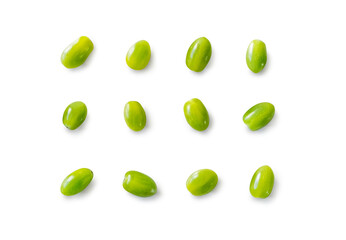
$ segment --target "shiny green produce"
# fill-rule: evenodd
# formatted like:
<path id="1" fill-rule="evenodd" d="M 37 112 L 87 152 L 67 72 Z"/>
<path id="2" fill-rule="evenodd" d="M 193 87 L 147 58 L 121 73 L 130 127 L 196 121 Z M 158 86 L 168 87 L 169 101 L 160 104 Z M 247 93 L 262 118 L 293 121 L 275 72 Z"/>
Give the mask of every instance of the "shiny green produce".
<path id="1" fill-rule="evenodd" d="M 207 65 L 211 57 L 212 53 L 212 49 L 211 44 L 207 38 L 203 37 L 201 37 L 194 41 L 189 48 L 186 57 L 186 64 L 189 69 L 196 72 L 201 72 Z"/>
<path id="2" fill-rule="evenodd" d="M 265 102 L 257 104 L 249 109 L 243 116 L 243 122 L 247 125 L 250 130 L 255 131 L 262 128 L 268 124 L 272 119 L 274 116 L 275 112 L 275 108 L 272 104 L 267 102 Z"/>
<path id="3" fill-rule="evenodd" d="M 252 72 L 257 73 L 261 71 L 262 71 L 266 64 L 267 60 L 267 52 L 265 43 L 260 40 L 253 40 L 248 47 L 246 55 L 246 61 L 249 68 Z"/>
<path id="4" fill-rule="evenodd" d="M 94 46 L 92 42 L 88 37 L 83 36 L 78 39 L 69 45 L 63 52 L 61 56 L 61 61 L 63 65 L 67 68 L 75 68 L 83 64 L 86 60 L 94 48 Z"/>
<path id="5" fill-rule="evenodd" d="M 124 108 L 124 115 L 125 121 L 129 128 L 133 130 L 134 131 L 139 131 L 143 129 L 145 127 L 146 123 L 146 115 L 144 110 L 140 103 L 136 101 L 131 101 L 127 103 Z"/>
<path id="6" fill-rule="evenodd" d="M 89 184 L 92 181 L 93 177 L 93 172 L 89 169 L 85 168 L 81 168 L 73 172 L 65 178 L 61 185 L 61 193 L 67 196 L 69 196 L 77 194 L 84 190 Z"/>
<path id="7" fill-rule="evenodd" d="M 128 171 L 125 175 L 123 182 L 123 188 L 130 193 L 140 197 L 148 197 L 152 196 L 157 192 L 157 188 L 156 184 L 153 179 L 146 175 L 142 173 L 135 171 Z"/>
<path id="8" fill-rule="evenodd" d="M 203 131 L 207 129 L 209 125 L 209 115 L 207 110 L 204 105 L 199 99 L 195 98 L 186 102 L 184 106 L 184 111 L 185 117 L 190 126 L 196 130 L 201 131 Z"/>
<path id="9" fill-rule="evenodd" d="M 70 104 L 65 110 L 63 116 L 63 123 L 68 129 L 73 130 L 77 128 L 85 121 L 87 114 L 87 108 L 85 104 L 82 102 L 78 101 Z"/>
<path id="10" fill-rule="evenodd" d="M 190 193 L 196 196 L 199 196 L 204 195 L 212 191 L 216 186 L 218 181 L 218 177 L 216 173 L 213 171 L 209 169 L 201 169 L 191 174 L 189 178 L 187 179 L 186 186 Z"/>
<path id="11" fill-rule="evenodd" d="M 250 187 L 250 192 L 253 197 L 258 198 L 267 198 L 271 193 L 273 188 L 274 182 L 274 174 L 272 170 L 269 166 L 262 166 L 255 172 L 251 180 Z"/>
<path id="12" fill-rule="evenodd" d="M 141 40 L 132 45 L 128 51 L 126 58 L 127 65 L 131 68 L 135 70 L 141 70 L 145 68 L 148 64 L 150 60 L 151 55 L 151 51 L 150 46 L 148 42 L 144 40 Z"/>

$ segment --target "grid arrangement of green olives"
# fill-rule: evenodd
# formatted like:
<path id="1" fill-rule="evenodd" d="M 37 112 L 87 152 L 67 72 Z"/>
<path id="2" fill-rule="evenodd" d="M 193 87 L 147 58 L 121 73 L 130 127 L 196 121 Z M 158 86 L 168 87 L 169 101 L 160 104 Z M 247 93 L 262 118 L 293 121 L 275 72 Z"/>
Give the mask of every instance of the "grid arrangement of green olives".
<path id="1" fill-rule="evenodd" d="M 93 43 L 87 36 L 82 36 L 66 47 L 61 56 L 61 63 L 67 68 L 75 68 L 81 66 L 87 59 L 95 47 Z M 201 72 L 206 68 L 212 55 L 212 47 L 210 41 L 204 37 L 200 37 L 191 44 L 186 55 L 186 66 L 191 70 L 195 72 Z M 125 175 L 123 181 L 123 188 L 128 192 L 139 197 L 149 197 L 154 196 L 157 192 L 157 187 L 156 183 L 152 178 L 145 174 L 137 171 L 128 171 Z M 186 182 L 186 188 L 193 196 L 200 196 L 208 194 L 217 186 L 218 180 L 218 176 L 213 170 L 207 169 L 201 169 L 192 173 L 188 178 Z M 243 116 L 243 121 L 251 131 L 256 131 L 266 126 L 273 118 L 275 114 L 275 109 L 274 105 L 268 102 L 263 102 L 255 105 L 248 110 Z M 187 123 L 194 129 L 198 131 L 204 131 L 208 128 L 210 119 L 207 109 L 200 99 L 194 98 L 184 103 L 184 113 Z M 250 192 L 253 197 L 258 198 L 265 198 L 269 197 L 273 189 L 274 183 L 274 174 L 272 170 L 269 166 L 265 165 L 257 169 L 250 182 Z M 63 181 L 61 185 L 60 190 L 63 195 L 69 196 L 77 194 L 87 188 L 94 176 L 93 172 L 87 168 L 81 168 L 68 175 Z M 132 45 L 129 49 L 126 55 L 126 62 L 129 67 L 134 70 L 141 70 L 147 67 L 150 61 L 151 55 L 151 47 L 147 41 L 141 40 Z M 267 49 L 265 43 L 260 40 L 252 40 L 248 47 L 246 54 L 246 63 L 248 67 L 252 72 L 257 73 L 261 72 L 264 68 L 267 62 Z M 139 102 L 135 101 L 130 101 L 125 104 L 124 111 L 124 118 L 127 125 L 132 131 L 141 131 L 146 125 L 147 120 L 145 110 Z M 64 112 L 62 121 L 66 128 L 74 130 L 80 127 L 87 117 L 87 107 L 82 101 L 76 101 L 67 106 Z"/>

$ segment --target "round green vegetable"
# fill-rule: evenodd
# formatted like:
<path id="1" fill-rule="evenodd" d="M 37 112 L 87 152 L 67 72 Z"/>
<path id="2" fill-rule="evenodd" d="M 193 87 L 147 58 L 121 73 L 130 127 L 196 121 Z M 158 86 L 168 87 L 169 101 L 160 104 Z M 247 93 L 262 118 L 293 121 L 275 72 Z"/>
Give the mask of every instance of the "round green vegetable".
<path id="1" fill-rule="evenodd" d="M 213 171 L 209 169 L 201 169 L 191 174 L 189 178 L 187 179 L 186 186 L 190 193 L 196 196 L 199 196 L 204 195 L 212 191 L 216 186 L 218 181 L 218 177 L 216 173 Z"/>
<path id="2" fill-rule="evenodd" d="M 125 121 L 129 128 L 133 130 L 134 131 L 139 131 L 143 129 L 145 127 L 146 123 L 146 115 L 144 110 L 140 103 L 135 101 L 131 101 L 127 103 L 124 108 L 124 115 Z"/>
<path id="3" fill-rule="evenodd" d="M 201 37 L 194 41 L 189 48 L 186 57 L 186 64 L 189 69 L 196 72 L 201 72 L 207 65 L 211 57 L 212 53 L 212 48 L 210 43 L 208 39 L 204 37 Z"/>
<path id="4" fill-rule="evenodd" d="M 267 102 L 265 102 L 257 104 L 249 109 L 243 116 L 243 122 L 247 125 L 250 130 L 255 131 L 262 128 L 268 124 L 272 119 L 274 116 L 275 112 L 275 108 L 272 104 Z"/>
<path id="5" fill-rule="evenodd" d="M 74 102 L 69 105 L 64 112 L 63 117 L 63 123 L 68 129 L 73 130 L 77 128 L 85 121 L 87 114 L 87 108 L 85 104 L 83 102 L 77 101 L 78 102 Z"/>
<path id="6" fill-rule="evenodd" d="M 130 193 L 140 197 L 148 197 L 152 196 L 157 192 L 157 188 L 156 184 L 153 179 L 146 175 L 142 173 L 135 171 L 128 171 L 125 175 L 123 182 L 123 188 Z"/>
<path id="7" fill-rule="evenodd" d="M 67 68 L 75 68 L 83 64 L 86 60 L 94 48 L 94 46 L 92 42 L 88 37 L 84 36 L 83 36 L 78 39 L 69 45 L 63 52 L 61 56 L 61 61 L 63 65 Z"/>
<path id="8" fill-rule="evenodd" d="M 203 131 L 207 129 L 209 125 L 209 115 L 207 110 L 204 105 L 199 99 L 195 98 L 186 102 L 184 106 L 184 111 L 185 117 L 190 126 L 196 130 L 201 131 Z"/>
<path id="9" fill-rule="evenodd" d="M 126 58 L 127 65 L 131 68 L 135 70 L 141 70 L 145 68 L 148 64 L 151 56 L 151 51 L 150 46 L 148 42 L 144 40 L 141 40 L 132 45 L 128 51 Z"/>
<path id="10" fill-rule="evenodd" d="M 272 170 L 269 166 L 262 166 L 255 172 L 251 180 L 250 187 L 250 192 L 253 197 L 258 198 L 267 198 L 271 193 L 273 188 L 274 182 L 274 174 Z"/>
<path id="11" fill-rule="evenodd" d="M 266 64 L 267 60 L 267 52 L 265 43 L 260 40 L 253 40 L 248 47 L 246 55 L 246 61 L 249 68 L 252 72 L 257 73 L 261 71 L 262 71 Z"/>
<path id="12" fill-rule="evenodd" d="M 90 169 L 84 168 L 79 169 L 73 172 L 64 179 L 61 185 L 61 193 L 67 196 L 69 196 L 77 194 L 84 190 L 89 184 L 92 181 L 93 177 L 93 173 Z"/>

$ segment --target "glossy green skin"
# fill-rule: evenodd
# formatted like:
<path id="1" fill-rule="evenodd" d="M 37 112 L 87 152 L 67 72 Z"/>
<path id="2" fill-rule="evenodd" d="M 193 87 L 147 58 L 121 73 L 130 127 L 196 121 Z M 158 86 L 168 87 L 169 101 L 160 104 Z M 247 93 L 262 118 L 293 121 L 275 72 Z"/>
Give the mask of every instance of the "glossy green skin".
<path id="1" fill-rule="evenodd" d="M 92 42 L 88 37 L 83 36 L 78 39 L 69 45 L 63 52 L 61 56 L 61 61 L 63 65 L 67 68 L 74 68 L 78 67 L 84 63 L 94 48 L 94 46 Z"/>
<path id="2" fill-rule="evenodd" d="M 211 44 L 207 38 L 203 37 L 201 37 L 194 41 L 189 48 L 186 57 L 186 64 L 189 69 L 196 72 L 201 72 L 207 65 L 211 57 L 212 53 L 212 49 Z"/>
<path id="3" fill-rule="evenodd" d="M 248 47 L 246 55 L 246 61 L 249 68 L 252 72 L 257 73 L 261 71 L 262 71 L 266 64 L 267 60 L 267 52 L 265 43 L 260 40 L 253 40 Z"/>
<path id="4" fill-rule="evenodd" d="M 90 169 L 84 168 L 82 168 L 75 171 L 69 175 L 65 178 L 61 185 L 61 193 L 67 196 L 69 196 L 77 194 L 84 190 L 89 184 L 92 181 L 93 177 L 93 173 Z"/>
<path id="5" fill-rule="evenodd" d="M 274 116 L 275 112 L 275 108 L 272 104 L 267 102 L 263 102 L 263 103 L 256 104 L 256 105 L 252 107 L 244 114 L 243 119 L 244 123 L 247 125 L 250 130 L 255 131 L 262 128 L 268 124 L 272 119 Z"/>
<path id="6" fill-rule="evenodd" d="M 131 68 L 135 70 L 141 70 L 145 68 L 148 64 L 150 60 L 151 55 L 151 51 L 150 46 L 148 42 L 144 40 L 141 40 L 132 45 L 128 51 L 126 58 L 127 65 Z"/>
<path id="7" fill-rule="evenodd" d="M 87 108 L 85 104 L 82 102 L 78 101 L 70 104 L 65 110 L 63 116 L 63 123 L 65 126 L 66 127 L 71 130 L 75 130 L 77 128 L 85 121 L 87 114 Z"/>
<path id="8" fill-rule="evenodd" d="M 269 166 L 262 166 L 255 172 L 251 180 L 250 187 L 250 192 L 253 197 L 258 198 L 266 198 L 271 194 L 274 184 L 274 174 L 272 170 Z"/>
<path id="9" fill-rule="evenodd" d="M 125 175 L 123 182 L 123 188 L 130 193 L 140 197 L 149 197 L 154 195 L 157 191 L 157 186 L 153 179 L 146 175 L 142 173 L 135 171 L 128 171 Z"/>
<path id="10" fill-rule="evenodd" d="M 146 123 L 146 115 L 144 110 L 140 103 L 135 101 L 131 101 L 127 103 L 124 108 L 124 115 L 125 121 L 128 127 L 134 131 L 139 131 L 143 129 L 145 127 Z"/>
<path id="11" fill-rule="evenodd" d="M 189 178 L 187 179 L 186 186 L 188 190 L 192 194 L 196 196 L 199 196 L 207 194 L 213 190 L 216 186 L 218 182 L 218 178 L 217 174 L 213 171 L 209 169 L 201 169 L 191 174 Z"/>
<path id="12" fill-rule="evenodd" d="M 209 125 L 209 115 L 207 110 L 204 105 L 199 99 L 195 98 L 186 102 L 184 106 L 184 111 L 185 117 L 190 126 L 196 130 L 201 131 L 203 131 L 207 129 Z"/>

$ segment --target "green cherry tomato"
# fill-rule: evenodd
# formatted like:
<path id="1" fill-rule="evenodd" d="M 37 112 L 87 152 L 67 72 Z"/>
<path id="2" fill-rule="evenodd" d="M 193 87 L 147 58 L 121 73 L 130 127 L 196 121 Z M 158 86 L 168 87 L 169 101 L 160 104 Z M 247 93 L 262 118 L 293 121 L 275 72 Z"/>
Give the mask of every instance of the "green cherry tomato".
<path id="1" fill-rule="evenodd" d="M 186 102 L 184 106 L 184 111 L 185 117 L 189 125 L 196 130 L 201 131 L 203 131 L 207 129 L 209 125 L 209 115 L 207 110 L 204 105 L 199 99 L 195 98 Z"/>
<path id="2" fill-rule="evenodd" d="M 140 197 L 148 197 L 152 196 L 157 192 L 157 188 L 156 184 L 153 179 L 146 175 L 142 173 L 135 171 L 128 171 L 125 175 L 123 182 L 123 188 L 130 193 Z"/>
<path id="3" fill-rule="evenodd" d="M 124 115 L 125 121 L 128 127 L 134 131 L 139 131 L 143 129 L 145 127 L 146 123 L 146 115 L 144 110 L 140 103 L 135 101 L 131 101 L 127 103 L 124 108 Z"/>
<path id="4" fill-rule="evenodd" d="M 61 185 L 61 193 L 67 196 L 69 196 L 77 194 L 84 190 L 89 184 L 92 181 L 93 177 L 93 172 L 89 169 L 85 168 L 81 168 L 73 172 L 64 179 Z"/>
<path id="5" fill-rule="evenodd" d="M 201 72 L 207 65 L 211 57 L 212 53 L 212 49 L 211 44 L 207 38 L 203 37 L 201 37 L 194 41 L 189 48 L 186 57 L 186 64 L 189 69 L 196 72 Z"/>
<path id="6" fill-rule="evenodd" d="M 88 37 L 84 36 L 83 36 L 78 39 L 69 45 L 63 52 L 61 56 L 61 61 L 63 65 L 67 68 L 74 68 L 78 67 L 84 63 L 94 48 L 94 46 L 92 42 Z"/>
<path id="7" fill-rule="evenodd" d="M 126 58 L 127 65 L 131 68 L 135 70 L 141 70 L 145 68 L 148 64 L 150 60 L 151 55 L 151 51 L 150 46 L 148 42 L 144 40 L 141 40 L 132 45 L 128 51 Z"/>
<path id="8" fill-rule="evenodd" d="M 218 182 L 218 178 L 217 174 L 213 171 L 209 169 L 201 169 L 191 174 L 189 178 L 187 179 L 186 186 L 188 190 L 192 194 L 196 196 L 199 196 L 207 194 L 213 190 L 216 186 Z"/>
<path id="9" fill-rule="evenodd" d="M 262 128 L 268 124 L 272 119 L 274 116 L 275 112 L 275 108 L 272 104 L 267 102 L 265 102 L 257 104 L 249 109 L 243 116 L 243 122 L 247 125 L 250 130 L 255 131 Z"/>
<path id="10" fill-rule="evenodd" d="M 269 166 L 262 166 L 255 172 L 251 180 L 250 187 L 250 192 L 253 197 L 258 198 L 267 198 L 271 193 L 273 188 L 274 182 L 274 174 L 272 170 Z"/>
<path id="11" fill-rule="evenodd" d="M 267 60 L 267 52 L 265 43 L 260 40 L 253 40 L 248 47 L 246 55 L 246 61 L 249 68 L 252 72 L 257 73 L 261 71 L 262 71 L 266 64 Z"/>
<path id="12" fill-rule="evenodd" d="M 85 104 L 82 102 L 78 101 L 70 104 L 65 110 L 63 116 L 63 123 L 67 128 L 71 130 L 75 130 L 77 128 L 85 121 L 87 114 L 87 108 Z"/>

